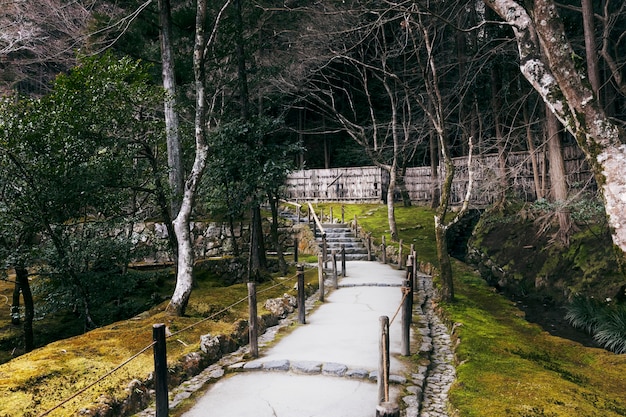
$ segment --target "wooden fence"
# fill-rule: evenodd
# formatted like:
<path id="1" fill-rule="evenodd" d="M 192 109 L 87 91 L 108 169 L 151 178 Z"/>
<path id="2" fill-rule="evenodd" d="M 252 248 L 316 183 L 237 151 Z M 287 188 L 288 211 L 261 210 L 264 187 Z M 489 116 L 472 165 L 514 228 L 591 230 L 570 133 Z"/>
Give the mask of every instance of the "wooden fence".
<path id="1" fill-rule="evenodd" d="M 371 202 L 376 203 L 386 200 L 389 181 L 389 174 L 380 167 L 363 167 L 303 170 L 292 173 L 286 181 L 285 197 L 290 200 L 304 201 Z M 472 191 L 471 203 L 478 206 L 484 206 L 493 203 L 504 189 L 498 154 L 474 156 L 471 168 L 474 176 L 474 187 Z M 528 201 L 535 201 L 536 195 L 531 155 L 527 152 L 514 152 L 506 155 L 506 192 Z M 595 188 L 592 174 L 579 147 L 569 146 L 563 148 L 568 185 L 573 189 L 579 189 L 585 186 Z M 404 180 L 407 192 L 413 203 L 427 203 L 431 201 L 434 187 L 431 167 L 407 168 Z M 454 205 L 462 202 L 466 193 L 469 176 L 466 157 L 454 158 L 455 170 L 451 200 Z M 549 190 L 549 183 L 546 152 L 539 152 L 534 154 L 540 186 L 544 190 Z M 439 165 L 437 181 L 441 182 L 444 177 L 444 167 Z M 399 189 L 397 191 L 395 199 L 400 199 Z"/>

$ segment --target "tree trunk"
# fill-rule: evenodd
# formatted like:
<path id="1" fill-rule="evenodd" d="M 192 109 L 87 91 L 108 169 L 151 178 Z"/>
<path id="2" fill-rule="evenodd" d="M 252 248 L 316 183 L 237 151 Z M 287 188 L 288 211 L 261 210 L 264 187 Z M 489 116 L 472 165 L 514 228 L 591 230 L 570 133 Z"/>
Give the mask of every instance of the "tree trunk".
<path id="1" fill-rule="evenodd" d="M 519 3 L 512 0 L 484 0 L 485 4 L 490 7 L 502 18 L 511 24 L 517 41 L 520 58 L 520 69 L 522 73 L 539 93 L 567 130 L 572 133 L 594 172 L 598 184 L 601 189 L 614 244 L 621 249 L 623 261 L 626 250 L 626 201 L 623 197 L 626 193 L 626 146 L 623 142 L 624 134 L 606 115 L 595 98 L 591 89 L 583 82 L 584 76 L 576 66 L 573 60 L 574 53 L 566 38 L 564 28 L 553 0 L 534 0 L 533 19 Z"/>
<path id="2" fill-rule="evenodd" d="M 452 268 L 450 256 L 448 251 L 447 238 L 447 226 L 441 222 L 441 218 L 437 215 L 435 217 L 435 231 L 437 255 L 440 271 L 440 277 L 442 288 L 442 300 L 446 302 L 453 302 L 455 298 L 453 278 Z"/>
<path id="3" fill-rule="evenodd" d="M 248 271 L 248 281 L 259 281 L 263 271 L 267 266 L 267 262 L 265 254 L 265 249 L 263 239 L 262 222 L 260 208 L 257 203 L 252 209 L 251 217 L 250 232 L 249 264 Z"/>
<path id="4" fill-rule="evenodd" d="M 532 131 L 531 124 L 526 103 L 524 103 L 523 108 L 523 114 L 524 122 L 526 129 L 526 135 L 529 154 L 531 161 L 536 198 L 536 199 L 544 199 L 544 194 L 540 179 L 539 170 L 537 162 L 537 157 L 533 134 Z"/>
<path id="5" fill-rule="evenodd" d="M 281 273 L 286 274 L 287 272 L 287 265 L 283 253 L 283 249 L 280 240 L 278 222 L 278 199 L 277 195 L 272 192 L 268 192 L 268 197 L 270 204 L 272 215 L 271 234 L 272 242 L 277 253 L 278 262 Z"/>
<path id="6" fill-rule="evenodd" d="M 496 146 L 498 154 L 498 161 L 499 167 L 498 171 L 499 189 L 498 199 L 496 203 L 499 206 L 503 207 L 506 200 L 506 195 L 509 184 L 507 170 L 507 158 L 505 141 L 503 137 L 500 116 L 501 103 L 499 98 L 500 90 L 500 74 L 498 74 L 495 66 L 491 66 L 491 84 L 492 106 Z"/>
<path id="7" fill-rule="evenodd" d="M 25 311 L 23 328 L 24 332 L 24 346 L 25 352 L 29 352 L 33 350 L 34 346 L 33 319 L 34 321 L 34 304 L 29 282 L 28 279 L 28 271 L 24 266 L 20 265 L 15 267 L 16 277 L 16 286 L 18 284 L 24 300 Z"/>
<path id="8" fill-rule="evenodd" d="M 195 259 L 190 230 L 190 219 L 198 184 L 204 171 L 208 154 L 208 148 L 205 137 L 205 107 L 206 103 L 204 81 L 204 50 L 206 42 L 206 38 L 204 25 L 206 20 L 206 0 L 197 0 L 195 44 L 194 42 L 193 62 L 196 102 L 194 127 L 195 147 L 195 157 L 192 169 L 186 181 L 180 210 L 173 222 L 178 244 L 178 252 L 176 285 L 167 310 L 179 315 L 183 315 L 187 306 L 193 285 L 193 268 Z"/>
<path id="9" fill-rule="evenodd" d="M 583 25 L 585 42 L 587 69 L 590 84 L 598 102 L 600 102 L 600 75 L 598 61 L 598 55 L 596 49 L 596 38 L 594 26 L 594 21 L 593 0 L 581 0 L 582 9 Z"/>
<path id="10" fill-rule="evenodd" d="M 391 132 L 393 144 L 393 152 L 391 165 L 387 167 L 390 176 L 387 193 L 387 200 L 388 222 L 392 241 L 398 242 L 399 238 L 395 216 L 395 194 L 397 183 L 397 174 L 399 154 L 400 150 L 398 132 L 398 100 L 396 99 L 395 92 L 391 87 L 386 76 L 383 79 L 383 84 L 389 98 L 391 110 Z M 383 62 L 383 68 L 387 67 L 384 61 Z"/>
<path id="11" fill-rule="evenodd" d="M 438 142 L 435 136 L 435 132 L 431 132 L 429 136 L 430 145 L 429 148 L 430 154 L 431 176 L 431 203 L 430 207 L 434 209 L 439 205 L 440 199 L 439 172 L 439 157 Z"/>
<path id="12" fill-rule="evenodd" d="M 237 238 L 235 235 L 235 220 L 233 215 L 229 215 L 229 227 L 231 238 L 233 254 L 234 257 L 239 257 L 240 254 L 239 247 L 237 240 Z"/>
<path id="13" fill-rule="evenodd" d="M 21 324 L 20 303 L 20 298 L 21 290 L 20 285 L 18 280 L 16 279 L 15 283 L 12 297 L 11 312 L 11 320 L 12 324 L 16 326 Z"/>
<path id="14" fill-rule="evenodd" d="M 168 200 L 167 195 L 159 174 L 159 165 L 155 154 L 148 144 L 143 143 L 143 153 L 149 162 L 151 167 L 155 185 L 155 195 L 157 204 L 163 217 L 163 221 L 166 227 L 168 234 L 168 244 L 170 248 L 174 262 L 177 263 L 178 251 L 176 235 L 172 221 L 171 212 L 171 203 L 168 208 Z"/>
<path id="15" fill-rule="evenodd" d="M 397 174 L 395 169 L 392 166 L 389 170 L 389 185 L 387 191 L 387 212 L 388 222 L 390 229 L 391 239 L 396 242 L 399 240 L 396 221 L 395 216 L 395 209 L 394 196 L 396 188 L 396 178 Z"/>
<path id="16" fill-rule="evenodd" d="M 554 236 L 554 240 L 559 242 L 565 246 L 569 246 L 569 239 L 572 228 L 572 223 L 569 211 L 565 206 L 568 196 L 568 188 L 566 178 L 565 166 L 562 153 L 561 142 L 561 127 L 557 118 L 550 111 L 546 106 L 546 124 L 548 140 L 549 174 L 552 201 L 556 204 L 556 216 L 559 224 L 559 228 Z"/>
<path id="17" fill-rule="evenodd" d="M 176 89 L 174 63 L 172 43 L 170 0 L 158 0 L 160 31 L 160 44 L 162 64 L 162 77 L 163 85 L 166 94 L 164 102 L 164 115 L 166 131 L 166 138 L 167 146 L 169 183 L 171 191 L 170 206 L 171 214 L 171 218 L 175 218 L 180 208 L 180 202 L 184 186 L 183 179 L 182 149 L 179 134 L 179 127 L 178 116 L 176 110 Z"/>
<path id="18" fill-rule="evenodd" d="M 406 186 L 405 178 L 406 176 L 407 167 L 405 165 L 398 174 L 397 177 L 397 187 L 401 194 L 404 207 L 411 207 L 412 204 L 409 192 Z"/>
<path id="19" fill-rule="evenodd" d="M 242 11 L 242 0 L 234 0 L 236 23 L 236 48 L 238 68 L 239 89 L 241 104 L 241 116 L 245 123 L 249 120 L 249 92 L 248 87 L 246 63 L 244 39 L 243 38 L 243 28 L 244 30 Z"/>

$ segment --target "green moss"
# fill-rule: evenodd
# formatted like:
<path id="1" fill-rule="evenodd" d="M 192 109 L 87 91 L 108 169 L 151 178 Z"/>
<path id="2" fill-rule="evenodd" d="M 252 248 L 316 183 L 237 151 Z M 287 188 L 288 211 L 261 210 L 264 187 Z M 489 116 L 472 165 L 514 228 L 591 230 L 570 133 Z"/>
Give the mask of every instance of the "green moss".
<path id="1" fill-rule="evenodd" d="M 449 324 L 458 323 L 454 334 L 458 364 L 457 380 L 450 393 L 451 404 L 459 417 L 536 417 L 595 416 L 612 417 L 625 415 L 626 393 L 623 389 L 623 376 L 626 371 L 626 356 L 613 354 L 552 336 L 524 320 L 524 314 L 511 302 L 494 291 L 468 265 L 454 262 L 456 303 L 438 305 Z M 199 335 L 232 332 L 233 322 L 247 316 L 247 303 L 232 304 L 247 296 L 246 285 L 223 286 L 210 276 L 198 277 L 189 307 L 193 317 L 172 317 L 163 312 L 165 303 L 130 320 L 121 321 L 81 336 L 56 342 L 23 357 L 0 366 L 0 415 L 22 416 L 39 414 L 117 365 L 150 343 L 153 323 L 166 323 L 172 331 L 181 330 L 208 317 L 219 308 L 230 306 L 225 313 L 177 335 L 168 342 L 168 356 L 172 363 L 187 353 L 198 350 Z M 398 209 L 397 217 L 400 236 L 407 246 L 414 242 L 421 260 L 435 264 L 434 235 L 431 209 L 414 207 Z M 149 350 L 117 373 L 75 400 L 56 415 L 71 415 L 73 411 L 96 401 L 100 395 L 122 396 L 128 381 L 134 378 L 145 379 L 152 368 L 152 356 Z M 356 213 L 360 225 L 377 237 L 388 232 L 386 209 L 383 205 L 345 205 L 345 216 L 351 220 Z M 284 278 L 276 277 L 258 285 L 260 305 L 268 298 L 281 296 L 286 292 L 293 293 L 295 272 L 292 268 Z M 589 248 L 571 252 L 579 267 L 596 262 Z M 317 270 L 311 269 L 305 273 L 306 284 L 313 289 L 317 284 Z M 483 230 L 496 230 L 508 220 L 501 216 L 490 224 L 482 224 Z M 513 265 L 527 270 L 533 261 L 519 257 Z M 536 261 L 547 255 L 526 249 Z M 416 366 L 424 360 L 415 354 L 410 360 Z M 526 236 L 521 228 L 518 232 L 518 244 Z M 485 234 L 482 238 L 485 243 L 493 241 L 493 236 Z M 334 205 L 334 214 L 341 213 L 341 205 Z M 562 268 L 558 262 L 552 265 Z"/>

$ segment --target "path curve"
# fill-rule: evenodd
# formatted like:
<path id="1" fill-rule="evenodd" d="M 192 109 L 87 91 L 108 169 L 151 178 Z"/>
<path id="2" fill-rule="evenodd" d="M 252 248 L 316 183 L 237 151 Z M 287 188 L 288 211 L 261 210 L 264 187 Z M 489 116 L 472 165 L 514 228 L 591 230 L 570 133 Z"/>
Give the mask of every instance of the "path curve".
<path id="1" fill-rule="evenodd" d="M 401 299 L 400 286 L 407 273 L 376 262 L 352 261 L 347 264 L 348 277 L 340 279 L 339 289 L 331 290 L 324 304 L 314 307 L 316 295 L 307 300 L 307 310 L 314 310 L 304 326 L 299 326 L 269 349 L 264 348 L 274 337 L 279 327 L 292 325 L 298 317 L 290 317 L 277 327 L 269 329 L 260 339 L 261 358 L 249 361 L 243 359 L 249 347 L 244 347 L 229 355 L 171 392 L 170 408 L 175 407 L 195 392 L 213 383 L 207 392 L 184 417 L 199 417 L 219 415 L 238 417 L 286 416 L 371 417 L 375 416 L 377 367 L 378 331 L 371 335 L 371 321 L 377 328 L 379 315 L 393 316 Z M 420 274 L 416 282 L 416 299 L 413 316 L 418 318 L 413 328 L 413 337 L 421 335 L 420 355 L 428 357 L 430 365 L 414 370 L 409 369 L 406 361 L 398 360 L 400 348 L 400 317 L 390 326 L 391 352 L 391 384 L 390 396 L 401 405 L 403 417 L 447 417 L 447 393 L 454 379 L 454 357 L 447 328 L 439 319 L 432 307 L 433 290 L 431 277 Z M 135 416 L 139 417 L 153 417 L 155 411 L 149 408 Z M 309 397 L 301 397 L 303 389 Z"/>

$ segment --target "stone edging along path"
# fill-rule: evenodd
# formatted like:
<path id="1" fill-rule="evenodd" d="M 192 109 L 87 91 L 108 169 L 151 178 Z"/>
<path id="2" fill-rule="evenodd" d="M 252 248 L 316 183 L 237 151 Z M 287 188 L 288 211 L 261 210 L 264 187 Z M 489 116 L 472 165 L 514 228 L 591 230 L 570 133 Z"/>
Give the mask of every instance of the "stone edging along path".
<path id="1" fill-rule="evenodd" d="M 431 276 L 419 274 L 415 290 L 414 317 L 418 317 L 414 325 L 414 332 L 421 334 L 420 354 L 428 359 L 428 366 L 422 366 L 409 376 L 390 375 L 390 382 L 403 387 L 406 394 L 402 397 L 402 415 L 406 417 L 448 417 L 447 393 L 455 379 L 454 354 L 450 335 L 448 329 L 442 322 L 433 308 L 434 291 Z M 369 380 L 375 383 L 377 379 L 377 372 L 360 369 L 351 369 L 344 364 L 307 361 L 293 361 L 282 359 L 264 362 L 258 359 L 246 361 L 245 356 L 248 352 L 248 346 L 243 346 L 236 351 L 223 357 L 217 362 L 170 391 L 170 408 L 174 408 L 200 390 L 208 383 L 214 382 L 229 372 L 291 372 L 300 374 L 321 375 Z M 259 337 L 259 347 L 266 346 L 274 340 L 279 330 L 297 321 L 297 316 L 293 313 L 277 325 L 267 329 L 265 333 Z M 134 415 L 138 417 L 155 417 L 155 408 L 150 407 Z M 311 311 L 317 298 L 317 293 L 307 299 L 306 309 Z"/>

